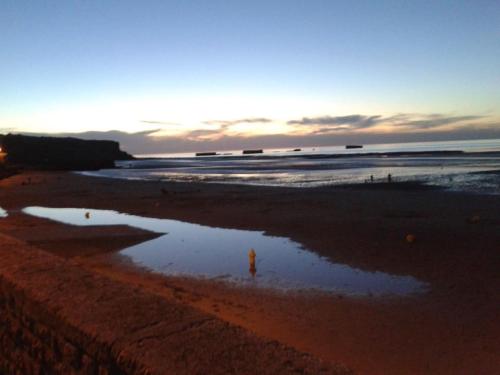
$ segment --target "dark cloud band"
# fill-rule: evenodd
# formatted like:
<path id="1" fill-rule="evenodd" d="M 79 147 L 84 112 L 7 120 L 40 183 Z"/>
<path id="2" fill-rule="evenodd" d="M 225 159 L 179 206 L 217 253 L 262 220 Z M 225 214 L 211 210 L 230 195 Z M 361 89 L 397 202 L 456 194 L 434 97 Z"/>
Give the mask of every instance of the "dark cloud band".
<path id="1" fill-rule="evenodd" d="M 286 123 L 290 125 L 301 125 L 324 126 L 328 126 L 332 130 L 363 129 L 373 127 L 382 121 L 382 116 L 378 115 L 372 116 L 367 116 L 356 114 L 345 116 L 326 116 L 310 118 L 309 117 L 305 117 L 299 120 L 291 120 Z"/>
<path id="2" fill-rule="evenodd" d="M 246 123 L 252 124 L 253 123 L 269 123 L 273 121 L 272 119 L 266 118 L 244 118 L 246 119 L 228 120 L 212 120 L 204 121 L 205 124 L 212 125 L 218 125 L 224 127 L 226 127 L 239 124 Z"/>

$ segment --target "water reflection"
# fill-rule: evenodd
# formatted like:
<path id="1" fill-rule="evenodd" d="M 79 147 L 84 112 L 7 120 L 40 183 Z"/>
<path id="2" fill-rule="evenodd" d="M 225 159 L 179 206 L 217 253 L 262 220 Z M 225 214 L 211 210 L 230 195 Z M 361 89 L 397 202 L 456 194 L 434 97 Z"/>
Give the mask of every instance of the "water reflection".
<path id="1" fill-rule="evenodd" d="M 157 238 L 122 250 L 121 254 L 131 257 L 134 262 L 151 270 L 169 275 L 180 275 L 222 279 L 232 282 L 284 289 L 302 289 L 313 288 L 352 295 L 403 295 L 422 292 L 426 289 L 426 285 L 410 276 L 395 276 L 380 272 L 367 272 L 341 264 L 333 263 L 327 259 L 303 248 L 302 245 L 287 238 L 267 236 L 263 232 L 209 227 L 175 220 L 151 218 L 125 214 L 114 211 L 74 208 L 27 207 L 22 211 L 28 214 L 54 220 L 67 224 L 83 226 L 126 225 L 162 234 Z"/>

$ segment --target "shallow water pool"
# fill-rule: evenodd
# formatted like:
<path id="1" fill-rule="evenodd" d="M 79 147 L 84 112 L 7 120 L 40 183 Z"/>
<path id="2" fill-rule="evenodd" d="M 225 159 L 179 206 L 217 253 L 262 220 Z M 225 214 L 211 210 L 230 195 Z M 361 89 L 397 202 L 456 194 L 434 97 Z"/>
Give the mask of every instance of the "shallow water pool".
<path id="1" fill-rule="evenodd" d="M 115 211 L 78 208 L 27 207 L 22 211 L 27 214 L 72 225 L 85 226 L 126 225 L 161 234 L 158 238 L 124 249 L 119 252 L 131 258 L 133 262 L 150 270 L 168 275 L 177 275 L 218 279 L 242 285 L 251 285 L 289 290 L 294 289 L 313 289 L 358 296 L 405 295 L 424 292 L 427 288 L 426 284 L 410 276 L 398 276 L 380 272 L 369 272 L 336 263 L 304 248 L 301 244 L 284 237 L 269 236 L 259 231 L 240 230 L 211 227 L 175 220 L 144 217 L 120 213 Z M 249 267 L 248 252 L 252 247 L 256 253 L 255 269 Z"/>

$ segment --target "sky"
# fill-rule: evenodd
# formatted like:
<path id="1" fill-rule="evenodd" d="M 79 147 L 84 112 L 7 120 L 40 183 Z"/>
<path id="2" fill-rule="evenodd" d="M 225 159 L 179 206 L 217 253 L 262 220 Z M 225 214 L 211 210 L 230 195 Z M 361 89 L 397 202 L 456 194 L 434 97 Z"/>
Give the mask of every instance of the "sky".
<path id="1" fill-rule="evenodd" d="M 347 143 L 383 143 L 430 140 L 500 138 L 500 2 L 496 0 L 463 1 L 457 0 L 412 1 L 258 0 L 99 1 L 3 0 L 0 4 L 0 132 L 66 135 L 119 140 L 127 150 L 136 153 L 196 151 L 253 147 L 286 147 L 306 145 L 333 145 Z"/>

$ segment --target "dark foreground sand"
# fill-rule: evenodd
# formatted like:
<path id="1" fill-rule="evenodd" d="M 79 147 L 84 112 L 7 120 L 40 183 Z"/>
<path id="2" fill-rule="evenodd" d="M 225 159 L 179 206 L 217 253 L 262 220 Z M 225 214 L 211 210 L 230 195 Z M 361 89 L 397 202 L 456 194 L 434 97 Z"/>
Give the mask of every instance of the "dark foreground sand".
<path id="1" fill-rule="evenodd" d="M 122 282 L 136 285 L 160 296 L 187 304 L 247 329 L 263 337 L 274 339 L 326 361 L 343 364 L 361 374 L 500 374 L 500 196 L 483 196 L 424 189 L 415 185 L 363 186 L 344 188 L 294 189 L 110 180 L 63 173 L 32 173 L 11 177 L 0 182 L 0 206 L 9 211 L 9 217 L 0 220 L 0 232 L 23 240 L 63 257 L 74 257 L 85 268 Z M 170 218 L 231 228 L 263 230 L 270 234 L 288 237 L 335 261 L 366 270 L 413 276 L 432 285 L 430 291 L 424 295 L 386 298 L 356 298 L 318 293 L 286 293 L 232 287 L 219 282 L 158 276 L 137 269 L 116 254 L 116 250 L 153 237 L 151 233 L 125 227 L 89 228 L 72 227 L 23 215 L 19 210 L 28 205 L 104 208 L 146 216 Z M 410 233 L 416 236 L 416 243 L 406 243 L 405 236 Z"/>

